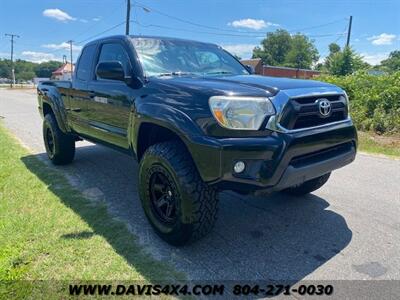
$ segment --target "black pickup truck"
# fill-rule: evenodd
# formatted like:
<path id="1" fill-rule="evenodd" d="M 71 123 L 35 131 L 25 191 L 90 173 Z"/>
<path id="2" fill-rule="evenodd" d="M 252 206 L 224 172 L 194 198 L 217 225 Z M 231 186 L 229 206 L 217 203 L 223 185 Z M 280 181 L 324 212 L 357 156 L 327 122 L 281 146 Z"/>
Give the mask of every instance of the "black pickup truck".
<path id="1" fill-rule="evenodd" d="M 265 77 L 253 75 L 249 67 L 243 65 L 219 46 L 202 42 L 160 37 L 113 36 L 90 42 L 84 47 L 77 63 L 72 82 L 60 81 L 46 81 L 38 86 L 39 111 L 43 117 L 43 137 L 49 159 L 55 164 L 66 164 L 72 162 L 75 152 L 75 142 L 83 139 L 106 145 L 132 155 L 139 163 L 139 194 L 146 216 L 159 236 L 173 245 L 181 245 L 200 238 L 212 230 L 217 214 L 218 190 L 230 190 L 243 194 L 262 194 L 277 191 L 300 195 L 312 192 L 327 182 L 331 172 L 352 162 L 356 156 L 357 135 L 348 111 L 348 99 L 346 93 L 336 86 L 316 81 Z"/>

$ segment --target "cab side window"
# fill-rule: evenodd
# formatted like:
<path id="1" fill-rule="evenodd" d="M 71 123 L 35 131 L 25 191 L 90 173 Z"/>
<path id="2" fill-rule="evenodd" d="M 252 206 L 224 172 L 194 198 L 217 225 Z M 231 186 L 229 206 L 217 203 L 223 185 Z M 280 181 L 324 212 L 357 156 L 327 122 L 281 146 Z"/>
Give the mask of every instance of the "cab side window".
<path id="1" fill-rule="evenodd" d="M 82 53 L 79 59 L 79 63 L 78 63 L 76 75 L 77 79 L 84 81 L 88 81 L 90 79 L 91 75 L 91 68 L 94 55 L 95 55 L 96 45 L 90 45 L 85 47 L 82 51 Z"/>
<path id="2" fill-rule="evenodd" d="M 108 61 L 120 61 L 124 69 L 125 73 L 129 72 L 131 68 L 130 61 L 129 57 L 122 45 L 117 43 L 108 43 L 102 45 L 98 61 L 98 63 Z"/>

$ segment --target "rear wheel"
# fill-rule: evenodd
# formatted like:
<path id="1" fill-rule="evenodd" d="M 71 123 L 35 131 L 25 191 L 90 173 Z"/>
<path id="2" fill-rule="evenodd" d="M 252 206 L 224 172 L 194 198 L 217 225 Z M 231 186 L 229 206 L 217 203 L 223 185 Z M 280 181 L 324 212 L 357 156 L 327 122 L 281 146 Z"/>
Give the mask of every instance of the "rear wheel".
<path id="1" fill-rule="evenodd" d="M 51 114 L 46 114 L 43 123 L 43 137 L 46 150 L 48 156 L 52 163 L 56 165 L 62 165 L 70 163 L 74 159 L 75 151 L 75 141 L 73 137 L 69 135 L 63 133 L 58 126 L 54 116 Z"/>
<path id="2" fill-rule="evenodd" d="M 152 226 L 160 237 L 172 245 L 179 246 L 199 239 L 212 230 L 217 214 L 217 190 L 202 181 L 192 160 L 184 145 L 180 142 L 171 141 L 150 146 L 145 153 L 139 165 L 139 194 L 146 215 Z"/>
<path id="3" fill-rule="evenodd" d="M 304 182 L 304 183 L 290 187 L 282 191 L 293 195 L 299 196 L 304 195 L 310 193 L 318 189 L 324 185 L 328 180 L 330 176 L 331 172 L 321 176 Z"/>

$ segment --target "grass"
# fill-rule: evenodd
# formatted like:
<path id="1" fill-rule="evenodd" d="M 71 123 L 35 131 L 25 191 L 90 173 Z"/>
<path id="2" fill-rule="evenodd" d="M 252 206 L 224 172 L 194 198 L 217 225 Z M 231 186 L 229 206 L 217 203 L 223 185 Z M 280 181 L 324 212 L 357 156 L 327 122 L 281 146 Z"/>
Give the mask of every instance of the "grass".
<path id="1" fill-rule="evenodd" d="M 359 144 L 359 150 L 365 152 L 377 154 L 381 154 L 397 158 L 400 158 L 400 136 L 381 136 L 371 133 L 362 132 L 358 132 Z"/>
<path id="2" fill-rule="evenodd" d="M 170 266 L 154 259 L 139 246 L 135 238 L 128 230 L 125 225 L 109 215 L 105 206 L 100 204 L 95 204 L 86 199 L 80 192 L 72 187 L 60 172 L 48 166 L 22 147 L 0 125 L 0 294 L 16 292 L 6 288 L 12 285 L 4 285 L 4 281 L 27 280 L 138 280 L 145 281 L 185 279 L 183 275 L 177 272 Z"/>

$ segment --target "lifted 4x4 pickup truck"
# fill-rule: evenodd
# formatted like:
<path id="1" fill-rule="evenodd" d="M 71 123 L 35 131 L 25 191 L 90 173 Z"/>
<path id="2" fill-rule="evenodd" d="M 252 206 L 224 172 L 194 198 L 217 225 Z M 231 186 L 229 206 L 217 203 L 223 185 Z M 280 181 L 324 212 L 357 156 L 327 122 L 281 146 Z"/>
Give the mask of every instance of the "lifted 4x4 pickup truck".
<path id="1" fill-rule="evenodd" d="M 216 45 L 186 40 L 158 37 L 113 36 L 91 42 L 84 47 L 77 63 L 72 82 L 60 81 L 46 81 L 38 86 L 39 110 L 43 117 L 43 136 L 48 156 L 54 164 L 68 164 L 74 159 L 75 142 L 83 139 L 107 145 L 134 156 L 139 163 L 139 195 L 147 218 L 159 236 L 171 244 L 180 245 L 198 239 L 208 233 L 214 225 L 217 213 L 218 190 L 232 190 L 243 194 L 282 191 L 297 195 L 313 192 L 327 182 L 331 172 L 352 162 L 356 154 L 357 134 L 348 112 L 348 98 L 343 90 L 333 85 L 316 81 L 275 78 L 254 75 L 231 55 Z"/>

